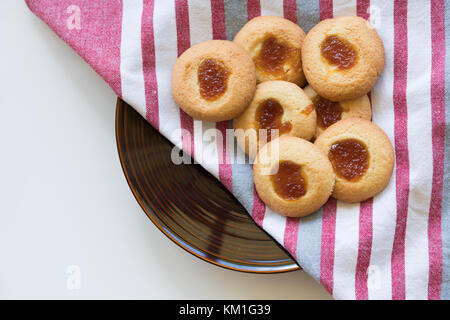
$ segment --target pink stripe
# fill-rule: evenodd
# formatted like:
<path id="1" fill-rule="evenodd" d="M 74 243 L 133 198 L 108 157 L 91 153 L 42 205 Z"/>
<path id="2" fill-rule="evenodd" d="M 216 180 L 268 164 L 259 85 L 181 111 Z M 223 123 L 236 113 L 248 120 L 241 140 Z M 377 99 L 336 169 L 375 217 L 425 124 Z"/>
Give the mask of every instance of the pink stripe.
<path id="1" fill-rule="evenodd" d="M 286 224 L 285 229 L 283 245 L 285 249 L 289 252 L 294 259 L 296 259 L 297 247 L 297 243 L 298 235 L 300 220 L 299 218 L 292 218 L 288 217 L 286 220 Z"/>
<path id="2" fill-rule="evenodd" d="M 27 0 L 26 2 L 31 11 L 33 12 L 55 31 L 55 33 L 75 50 L 110 86 L 118 96 L 122 96 L 121 88 L 120 65 L 120 53 L 122 22 L 122 0 L 116 0 L 109 1 L 107 6 L 102 2 L 83 0 Z M 75 10 L 79 9 L 80 17 L 80 29 L 74 28 L 69 30 L 68 25 L 70 16 L 76 14 L 76 11 L 68 11 L 70 6 Z M 90 21 L 95 21 L 95 23 L 87 23 Z"/>
<path id="3" fill-rule="evenodd" d="M 250 20 L 261 15 L 261 11 L 260 2 L 259 0 L 247 0 L 247 6 L 248 20 Z"/>
<path id="4" fill-rule="evenodd" d="M 254 189 L 253 196 L 253 200 L 252 217 L 258 226 L 262 227 L 265 214 L 266 207 L 259 197 L 257 193 L 255 187 Z M 259 0 L 247 0 L 247 8 L 248 20 L 261 15 L 261 9 Z"/>
<path id="5" fill-rule="evenodd" d="M 370 0 L 357 0 L 357 16 L 361 17 L 367 20 L 370 18 L 369 7 L 370 9 Z"/>
<path id="6" fill-rule="evenodd" d="M 368 270 L 370 263 L 373 235 L 373 200 L 372 198 L 365 201 L 360 204 L 359 229 L 359 233 L 358 254 L 355 275 L 355 297 L 359 300 L 368 300 Z M 370 0 L 357 0 L 357 15 L 367 20 L 369 19 L 369 14 Z M 369 100 L 370 98 L 370 92 L 369 94 Z"/>
<path id="7" fill-rule="evenodd" d="M 372 198 L 365 201 L 360 204 L 359 229 L 359 236 L 358 253 L 355 278 L 355 295 L 357 300 L 368 299 L 368 270 L 370 263 L 372 244 L 373 229 L 372 218 L 373 199 Z"/>
<path id="8" fill-rule="evenodd" d="M 296 259 L 297 246 L 297 242 L 299 227 L 300 219 L 296 218 L 287 218 L 285 228 L 284 235 L 284 239 L 283 241 L 285 249 L 289 252 L 294 259 Z M 297 17 L 296 0 L 284 0 L 283 2 L 284 18 L 288 19 L 297 24 Z"/>
<path id="9" fill-rule="evenodd" d="M 394 4 L 394 76 L 393 91 L 394 111 L 395 125 L 394 123 L 396 166 L 396 190 L 397 214 L 392 256 L 391 261 L 392 295 L 392 299 L 405 299 L 405 239 L 408 209 L 409 187 L 409 160 L 408 147 L 407 124 L 407 103 L 406 99 L 407 77 L 408 45 L 407 40 L 407 1 L 396 1 Z"/>
<path id="10" fill-rule="evenodd" d="M 222 139 L 218 139 L 217 146 L 218 150 L 219 168 L 219 179 L 230 192 L 232 192 L 232 169 L 229 152 L 226 147 L 227 146 L 226 139 L 227 138 L 226 133 L 226 129 L 228 129 L 228 121 L 224 121 L 216 123 L 216 129 L 221 132 Z"/>
<path id="11" fill-rule="evenodd" d="M 226 30 L 225 17 L 224 0 L 211 0 L 212 25 L 213 40 L 214 39 L 219 39 L 226 40 Z"/>
<path id="12" fill-rule="evenodd" d="M 177 43 L 178 57 L 186 50 L 190 47 L 190 32 L 189 13 L 188 0 L 175 0 L 176 25 L 177 33 Z"/>
<path id="13" fill-rule="evenodd" d="M 254 189 L 253 200 L 252 217 L 257 225 L 261 227 L 262 227 L 265 214 L 266 207 L 257 194 L 255 187 Z"/>
<path id="14" fill-rule="evenodd" d="M 226 139 L 226 129 L 228 129 L 229 121 L 224 121 L 216 123 L 216 129 L 220 131 L 222 136 L 222 140 L 217 142 L 219 165 L 219 179 L 230 192 L 232 192 L 232 170 L 229 152 L 226 147 L 227 146 Z M 224 0 L 211 0 L 212 26 L 213 39 L 226 39 L 226 30 L 225 17 Z"/>
<path id="15" fill-rule="evenodd" d="M 337 201 L 333 198 L 330 198 L 323 208 L 322 226 L 321 245 L 320 279 L 321 285 L 331 294 L 333 293 L 334 279 L 334 266 L 335 242 L 336 220 Z M 330 18 L 333 18 L 333 0 L 319 0 L 320 10 L 320 19 L 322 20 Z"/>
<path id="16" fill-rule="evenodd" d="M 283 3 L 284 18 L 285 18 L 295 23 L 297 23 L 297 13 L 296 0 L 284 0 Z"/>
<path id="17" fill-rule="evenodd" d="M 158 92 L 155 64 L 155 50 L 153 20 L 154 12 L 154 0 L 150 0 L 148 1 L 144 1 L 143 5 L 142 24 L 142 37 L 141 35 L 142 47 L 143 71 L 145 88 L 146 106 L 146 118 L 157 130 L 159 127 L 159 117 Z"/>
<path id="18" fill-rule="evenodd" d="M 331 294 L 333 294 L 334 276 L 334 265 L 335 243 L 336 215 L 337 203 L 336 199 L 330 198 L 323 208 L 322 226 L 321 249 L 320 276 L 320 282 L 323 287 Z"/>
<path id="19" fill-rule="evenodd" d="M 333 18 L 333 0 L 319 0 L 320 12 L 320 20 L 329 19 L 329 18 Z"/>
<path id="20" fill-rule="evenodd" d="M 186 50 L 190 47 L 190 36 L 189 13 L 188 3 L 187 0 L 175 0 L 176 25 L 177 33 L 177 43 L 178 57 Z M 194 138 L 193 119 L 182 110 L 180 108 L 180 120 L 181 128 L 183 132 L 182 137 L 182 146 L 183 150 L 187 151 L 193 158 L 194 154 Z"/>
<path id="21" fill-rule="evenodd" d="M 442 271 L 443 266 L 442 253 L 441 212 L 444 169 L 445 141 L 445 52 L 445 5 L 444 0 L 432 0 L 431 7 L 432 68 L 431 73 L 431 96 L 432 118 L 432 138 L 433 160 L 433 178 L 432 191 L 428 224 L 429 262 L 429 272 L 428 295 L 428 299 L 440 299 L 441 295 Z"/>

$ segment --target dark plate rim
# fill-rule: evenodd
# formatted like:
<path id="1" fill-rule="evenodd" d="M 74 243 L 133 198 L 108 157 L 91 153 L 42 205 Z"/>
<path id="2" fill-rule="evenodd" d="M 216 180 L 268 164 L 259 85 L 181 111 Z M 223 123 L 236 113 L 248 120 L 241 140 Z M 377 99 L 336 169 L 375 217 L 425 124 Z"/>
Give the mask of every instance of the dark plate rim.
<path id="1" fill-rule="evenodd" d="M 225 261 L 222 263 L 215 261 L 196 252 L 186 244 L 177 239 L 165 229 L 153 215 L 151 212 L 148 212 L 145 206 L 142 202 L 138 194 L 138 191 L 132 186 L 130 178 L 124 164 L 124 152 L 119 141 L 118 130 L 120 125 L 119 121 L 120 117 L 119 114 L 120 108 L 123 102 L 119 96 L 116 103 L 115 122 L 115 132 L 116 144 L 122 170 L 125 176 L 127 183 L 133 194 L 136 200 L 145 214 L 161 232 L 167 236 L 170 240 L 183 249 L 193 255 L 202 260 L 225 269 L 247 273 L 260 274 L 272 274 L 283 273 L 301 270 L 301 268 L 294 260 L 288 252 L 288 254 L 291 258 L 293 262 L 291 268 L 289 265 L 273 266 L 268 267 L 263 265 L 259 266 L 243 268 L 245 267 L 240 268 L 227 264 Z"/>

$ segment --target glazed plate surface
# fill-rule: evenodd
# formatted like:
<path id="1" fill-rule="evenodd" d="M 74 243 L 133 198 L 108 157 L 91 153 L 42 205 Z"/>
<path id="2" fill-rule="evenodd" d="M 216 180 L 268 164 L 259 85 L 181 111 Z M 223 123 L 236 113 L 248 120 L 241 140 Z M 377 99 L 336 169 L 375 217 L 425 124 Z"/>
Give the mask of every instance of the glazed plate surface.
<path id="1" fill-rule="evenodd" d="M 187 251 L 204 260 L 219 266 L 234 270 L 258 273 L 275 273 L 297 270 L 300 268 L 284 249 L 254 223 L 240 203 L 212 176 L 199 165 L 175 165 L 171 160 L 172 144 L 143 119 L 135 110 L 118 98 L 116 113 L 116 136 L 118 150 L 122 167 L 131 190 L 145 213 L 164 234 Z"/>

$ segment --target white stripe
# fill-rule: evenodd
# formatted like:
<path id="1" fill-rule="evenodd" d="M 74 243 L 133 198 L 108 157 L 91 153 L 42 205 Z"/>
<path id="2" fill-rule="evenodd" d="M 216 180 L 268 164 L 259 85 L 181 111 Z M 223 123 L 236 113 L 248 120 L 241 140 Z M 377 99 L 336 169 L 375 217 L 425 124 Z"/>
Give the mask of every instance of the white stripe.
<path id="1" fill-rule="evenodd" d="M 177 36 L 174 1 L 154 1 L 154 28 L 156 77 L 158 85 L 159 117 L 159 124 L 160 132 L 180 148 L 182 144 L 180 130 L 176 130 L 180 128 L 180 110 L 173 100 L 171 92 L 171 78 L 172 68 L 177 58 Z"/>
<path id="2" fill-rule="evenodd" d="M 333 3 L 333 16 L 336 17 L 344 16 L 349 15 L 355 16 L 357 11 L 356 10 L 356 0 L 334 0 Z"/>
<path id="3" fill-rule="evenodd" d="M 270 15 L 271 16 L 275 16 L 284 17 L 283 2 L 284 1 L 262 0 L 260 2 L 261 11 L 261 15 L 264 16 Z"/>
<path id="4" fill-rule="evenodd" d="M 144 117 L 146 117 L 146 110 L 145 89 L 143 71 L 141 39 L 141 24 L 143 8 L 143 1 L 123 0 L 121 46 L 121 61 L 120 66 L 122 95 L 124 100 L 132 106 Z"/>
<path id="5" fill-rule="evenodd" d="M 396 199 L 395 168 L 389 184 L 386 189 L 374 198 L 373 203 L 373 233 L 371 257 L 368 275 L 368 291 L 370 299 L 392 299 L 391 259 L 396 223 Z M 383 41 L 385 48 L 385 65 L 384 70 L 371 93 L 373 120 L 388 136 L 393 144 L 394 142 L 394 117 L 393 94 L 393 63 L 394 59 L 393 52 L 394 45 L 393 40 L 394 29 L 393 24 L 393 2 L 382 0 L 371 0 L 370 16 L 372 23 Z"/>
<path id="6" fill-rule="evenodd" d="M 216 177 L 218 177 L 218 158 L 215 127 L 216 128 L 215 122 L 202 121 L 194 119 L 194 148 L 196 161 L 201 164 L 205 169 Z M 211 5 L 211 1 L 194 1 L 190 0 L 189 5 L 190 36 L 191 44 L 192 45 L 213 39 L 212 32 L 212 26 Z M 214 130 L 213 133 L 207 130 Z M 214 138 L 210 140 L 207 138 Z"/>
<path id="7" fill-rule="evenodd" d="M 267 206 L 266 208 L 263 223 L 263 229 L 267 232 L 282 246 L 284 242 L 284 234 L 286 222 L 286 217 L 283 216 L 275 212 Z"/>
<path id="8" fill-rule="evenodd" d="M 284 242 L 284 234 L 286 222 L 286 217 L 274 212 L 268 207 L 266 207 L 265 213 L 263 221 L 263 229 L 267 231 L 281 246 Z M 283 8 L 283 1 L 260 0 L 261 14 L 263 16 L 276 16 L 283 17 L 284 13 Z"/>
<path id="9" fill-rule="evenodd" d="M 204 121 L 194 120 L 194 134 L 195 156 L 195 160 L 199 163 L 209 172 L 218 179 L 219 170 L 218 168 L 219 160 L 218 155 L 217 140 L 217 136 L 216 123 Z"/>
<path id="10" fill-rule="evenodd" d="M 341 299 L 355 299 L 355 275 L 358 252 L 359 226 L 359 217 L 360 207 L 359 203 L 347 203 L 339 201 L 337 203 L 336 223 L 335 244 L 334 275 L 334 284 L 333 293 Z"/>
<path id="11" fill-rule="evenodd" d="M 197 1 L 189 0 L 189 13 L 190 31 L 190 35 L 191 45 L 193 45 L 205 41 L 213 39 L 212 32 L 212 28 L 211 5 L 211 1 Z"/>
<path id="12" fill-rule="evenodd" d="M 355 204 L 351 204 L 337 201 L 336 218 L 335 249 L 334 272 L 334 286 L 333 291 L 335 295 L 342 299 L 355 299 L 355 275 L 358 252 L 359 228 L 359 217 L 360 207 L 359 203 Z M 333 16 L 356 15 L 356 1 L 340 0 L 333 1 Z"/>
<path id="13" fill-rule="evenodd" d="M 408 125 L 408 142 L 410 166 L 410 187 L 408 215 L 405 244 L 405 267 L 406 299 L 427 299 L 428 278 L 429 266 L 427 226 L 432 184 L 433 164 L 432 152 L 430 91 L 431 75 L 431 32 L 430 1 L 408 1 L 408 62 L 407 85 Z"/>

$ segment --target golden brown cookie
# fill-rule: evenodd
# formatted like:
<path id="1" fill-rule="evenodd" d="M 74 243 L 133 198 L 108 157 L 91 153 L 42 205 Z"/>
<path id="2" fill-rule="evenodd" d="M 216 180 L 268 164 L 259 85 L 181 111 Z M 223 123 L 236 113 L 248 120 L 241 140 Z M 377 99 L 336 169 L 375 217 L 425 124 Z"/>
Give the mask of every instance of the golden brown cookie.
<path id="1" fill-rule="evenodd" d="M 253 167 L 254 181 L 257 192 L 262 201 L 273 210 L 285 216 L 294 217 L 302 217 L 317 211 L 327 200 L 332 192 L 335 181 L 335 175 L 330 162 L 320 149 L 313 144 L 301 138 L 286 136 L 282 136 L 264 145 L 259 152 Z"/>
<path id="2" fill-rule="evenodd" d="M 256 65 L 257 77 L 258 82 L 270 80 L 283 80 L 295 83 L 300 86 L 304 86 L 305 80 L 302 68 L 301 59 L 301 48 L 305 35 L 304 31 L 296 24 L 284 18 L 272 16 L 262 16 L 251 19 L 236 35 L 233 41 L 245 49 L 251 56 Z"/>
<path id="3" fill-rule="evenodd" d="M 313 102 L 316 110 L 317 120 L 316 137 L 320 135 L 326 128 L 340 120 L 353 117 L 360 118 L 367 120 L 371 120 L 372 116 L 370 99 L 367 94 L 355 99 L 337 102 L 333 102 L 318 95 L 311 86 L 308 86 L 303 89 L 305 93 Z"/>
<path id="4" fill-rule="evenodd" d="M 382 191 L 389 182 L 393 171 L 394 163 L 394 152 L 393 147 L 389 139 L 383 131 L 377 126 L 371 122 L 360 118 L 349 118 L 337 122 L 326 129 L 317 139 L 314 143 L 329 157 L 336 175 L 336 183 L 333 193 L 333 197 L 339 200 L 350 202 L 359 202 L 370 198 Z"/>
<path id="5" fill-rule="evenodd" d="M 277 80 L 278 81 L 268 81 L 258 84 L 255 94 L 251 103 L 247 109 L 237 118 L 233 119 L 233 125 L 238 144 L 252 159 L 256 156 L 257 150 L 275 135 L 271 130 L 278 129 L 278 136 L 285 135 L 299 137 L 309 140 L 314 136 L 316 128 L 316 115 L 312 102 L 303 91 L 303 90 L 296 85 L 290 82 Z"/>
<path id="6" fill-rule="evenodd" d="M 320 96 L 332 101 L 339 101 L 355 99 L 368 93 L 373 87 L 384 66 L 384 47 L 381 39 L 373 27 L 363 18 L 352 16 L 344 16 L 339 18 L 323 20 L 309 31 L 302 46 L 302 59 L 304 72 L 308 82 Z"/>
<path id="7" fill-rule="evenodd" d="M 256 86 L 256 77 L 254 64 L 247 52 L 233 42 L 224 40 L 213 40 L 197 44 L 188 49 L 177 59 L 172 72 L 172 94 L 177 105 L 195 119 L 210 121 L 220 121 L 232 119 L 240 114 L 249 104 L 253 96 Z"/>

